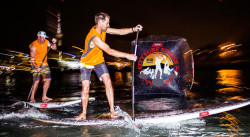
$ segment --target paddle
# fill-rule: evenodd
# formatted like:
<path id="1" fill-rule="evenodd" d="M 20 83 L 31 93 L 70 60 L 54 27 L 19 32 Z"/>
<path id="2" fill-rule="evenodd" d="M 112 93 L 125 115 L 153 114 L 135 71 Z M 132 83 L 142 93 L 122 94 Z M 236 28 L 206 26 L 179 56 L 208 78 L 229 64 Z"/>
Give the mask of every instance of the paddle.
<path id="1" fill-rule="evenodd" d="M 135 68 L 132 69 L 133 78 L 132 76 L 132 118 L 135 122 L 135 117 L 134 106 L 135 102 L 134 93 L 134 70 Z M 139 31 L 137 28 L 137 31 L 135 43 L 135 48 L 134 55 L 136 55 L 137 51 L 138 39 L 139 35 Z M 135 66 L 135 60 L 133 63 L 133 68 Z"/>
<path id="2" fill-rule="evenodd" d="M 41 65 L 38 67 L 41 68 L 44 61 L 48 53 L 51 48 L 52 44 L 48 47 L 50 48 L 48 49 L 46 54 L 43 59 Z M 28 97 L 27 98 L 27 102 L 30 97 L 31 93 L 31 92 L 34 86 L 35 81 L 34 81 L 30 90 Z M 40 72 L 36 72 L 36 77 L 35 75 L 36 79 L 38 77 L 38 73 Z"/>

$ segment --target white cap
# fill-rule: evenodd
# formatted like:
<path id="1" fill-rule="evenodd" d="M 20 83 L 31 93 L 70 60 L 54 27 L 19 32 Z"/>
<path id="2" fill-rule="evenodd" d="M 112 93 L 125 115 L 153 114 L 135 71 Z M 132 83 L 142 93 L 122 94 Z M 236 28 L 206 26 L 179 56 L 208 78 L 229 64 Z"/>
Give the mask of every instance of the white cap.
<path id="1" fill-rule="evenodd" d="M 37 35 L 38 36 L 45 37 L 43 38 L 47 38 L 49 37 L 45 34 L 47 33 L 43 31 L 39 31 Z"/>

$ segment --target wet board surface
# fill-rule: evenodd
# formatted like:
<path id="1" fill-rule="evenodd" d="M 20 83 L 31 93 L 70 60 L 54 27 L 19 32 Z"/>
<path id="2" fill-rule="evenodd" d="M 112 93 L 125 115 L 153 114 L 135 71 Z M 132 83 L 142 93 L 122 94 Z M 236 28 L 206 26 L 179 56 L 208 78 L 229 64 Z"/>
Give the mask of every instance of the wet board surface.
<path id="1" fill-rule="evenodd" d="M 72 105 L 78 103 L 82 102 L 81 101 L 81 99 L 77 99 L 79 100 L 67 101 L 51 102 L 44 103 L 42 102 L 24 102 L 27 104 L 37 108 L 58 108 L 67 106 Z M 95 97 L 90 97 L 89 100 L 89 102 L 91 102 L 95 101 Z"/>
<path id="2" fill-rule="evenodd" d="M 106 119 L 89 120 L 85 121 L 78 121 L 74 119 L 76 118 L 71 118 L 55 119 L 47 119 L 33 118 L 36 120 L 42 122 L 51 124 L 68 125 L 76 125 L 80 126 L 87 125 L 85 126 L 90 125 L 112 125 L 122 123 L 126 122 L 123 120 Z"/>
<path id="3" fill-rule="evenodd" d="M 87 125 L 113 125 L 120 124 L 125 122 L 126 121 L 122 120 L 122 117 L 118 117 L 115 119 L 111 119 L 109 113 L 100 113 L 94 117 L 87 117 L 87 120 L 85 121 L 78 120 L 80 121 L 75 120 L 75 118 L 53 118 L 47 119 L 35 118 L 35 117 L 32 119 L 45 123 L 53 124 L 66 125 L 80 125 L 78 126 Z"/>

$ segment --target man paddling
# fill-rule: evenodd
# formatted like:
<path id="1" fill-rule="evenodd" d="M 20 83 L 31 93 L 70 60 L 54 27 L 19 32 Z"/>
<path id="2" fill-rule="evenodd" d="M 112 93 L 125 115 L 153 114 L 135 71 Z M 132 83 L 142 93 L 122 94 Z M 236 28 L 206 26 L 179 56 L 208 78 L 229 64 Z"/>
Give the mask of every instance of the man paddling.
<path id="1" fill-rule="evenodd" d="M 51 49 L 56 50 L 57 48 L 56 44 L 57 40 L 58 39 L 53 38 L 52 40 L 52 44 L 46 39 L 47 38 L 46 32 L 42 31 L 39 31 L 37 35 L 37 40 L 33 41 L 29 46 L 30 50 L 31 64 L 33 76 L 33 87 L 31 92 L 30 101 L 31 102 L 35 102 L 34 96 L 39 84 L 40 78 L 40 76 L 42 76 L 44 81 L 43 88 L 42 100 L 43 102 L 47 102 L 52 100 L 52 98 L 47 97 L 47 92 L 50 85 L 51 79 L 51 74 L 50 69 L 47 62 L 47 53 L 48 47 L 51 47 Z"/>
<path id="2" fill-rule="evenodd" d="M 100 80 L 102 80 L 105 86 L 106 94 L 110 108 L 110 111 L 111 117 L 115 116 L 116 114 L 114 110 L 114 96 L 113 89 L 110 77 L 109 72 L 106 66 L 103 55 L 103 51 L 110 55 L 115 57 L 126 58 L 126 59 L 135 61 L 137 60 L 137 56 L 133 54 L 130 54 L 118 51 L 113 49 L 109 47 L 109 45 L 105 43 L 106 33 L 116 35 L 124 35 L 132 33 L 138 31 L 142 31 L 143 26 L 139 25 L 135 26 L 137 27 L 119 29 L 111 28 L 109 27 L 110 17 L 107 13 L 101 12 L 95 15 L 95 21 L 96 25 L 91 29 L 87 36 L 85 40 L 85 51 L 82 56 L 80 61 L 81 69 L 80 67 L 82 82 L 82 91 L 81 95 L 82 105 L 82 112 L 77 118 L 76 116 L 76 120 L 86 120 L 87 105 L 88 103 L 89 93 L 90 81 L 91 71 L 94 70 Z"/>

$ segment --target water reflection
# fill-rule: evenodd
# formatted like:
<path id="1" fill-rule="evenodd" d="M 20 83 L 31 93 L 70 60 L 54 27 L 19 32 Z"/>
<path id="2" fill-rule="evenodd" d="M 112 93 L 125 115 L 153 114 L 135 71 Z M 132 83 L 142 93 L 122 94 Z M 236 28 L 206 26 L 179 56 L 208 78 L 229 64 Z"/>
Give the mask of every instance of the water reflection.
<path id="1" fill-rule="evenodd" d="M 214 117 L 220 119 L 220 124 L 221 122 L 220 126 L 222 127 L 226 127 L 228 131 L 232 134 L 236 134 L 237 136 L 241 136 L 241 134 L 239 132 L 240 128 L 239 127 L 239 123 L 240 121 L 234 116 L 233 115 L 226 112 L 224 112 L 221 117 Z"/>
<path id="2" fill-rule="evenodd" d="M 110 76 L 111 74 L 111 77 L 112 83 L 114 87 L 121 86 L 123 87 L 128 86 L 130 87 L 131 85 L 131 72 L 123 72 L 118 71 L 114 72 L 111 72 Z"/>
<path id="3" fill-rule="evenodd" d="M 10 87 L 15 86 L 15 82 L 16 82 L 15 78 L 13 78 L 10 76 L 6 76 L 6 87 Z"/>
<path id="4" fill-rule="evenodd" d="M 123 85 L 123 81 L 122 74 L 121 72 L 115 72 L 114 75 L 114 80 L 113 78 L 114 84 L 119 85 Z"/>
<path id="5" fill-rule="evenodd" d="M 155 99 L 139 101 L 137 101 L 137 106 L 142 110 L 152 111 L 167 110 L 175 110 L 180 104 L 179 100 L 178 100 L 175 98 L 171 99 L 173 98 L 155 98 Z"/>
<path id="6" fill-rule="evenodd" d="M 10 92 L 13 90 L 15 90 L 15 86 L 16 80 L 14 77 L 8 75 L 6 76 L 0 77 L 0 91 L 1 89 L 0 93 L 4 93 L 2 94 L 7 95 L 13 94 Z"/>
<path id="7" fill-rule="evenodd" d="M 224 93 L 224 94 L 228 93 L 237 92 L 241 92 L 242 90 L 241 85 L 243 84 L 242 79 L 242 70 L 218 70 L 217 73 L 217 84 L 218 84 L 223 87 L 216 90 L 220 93 Z"/>

